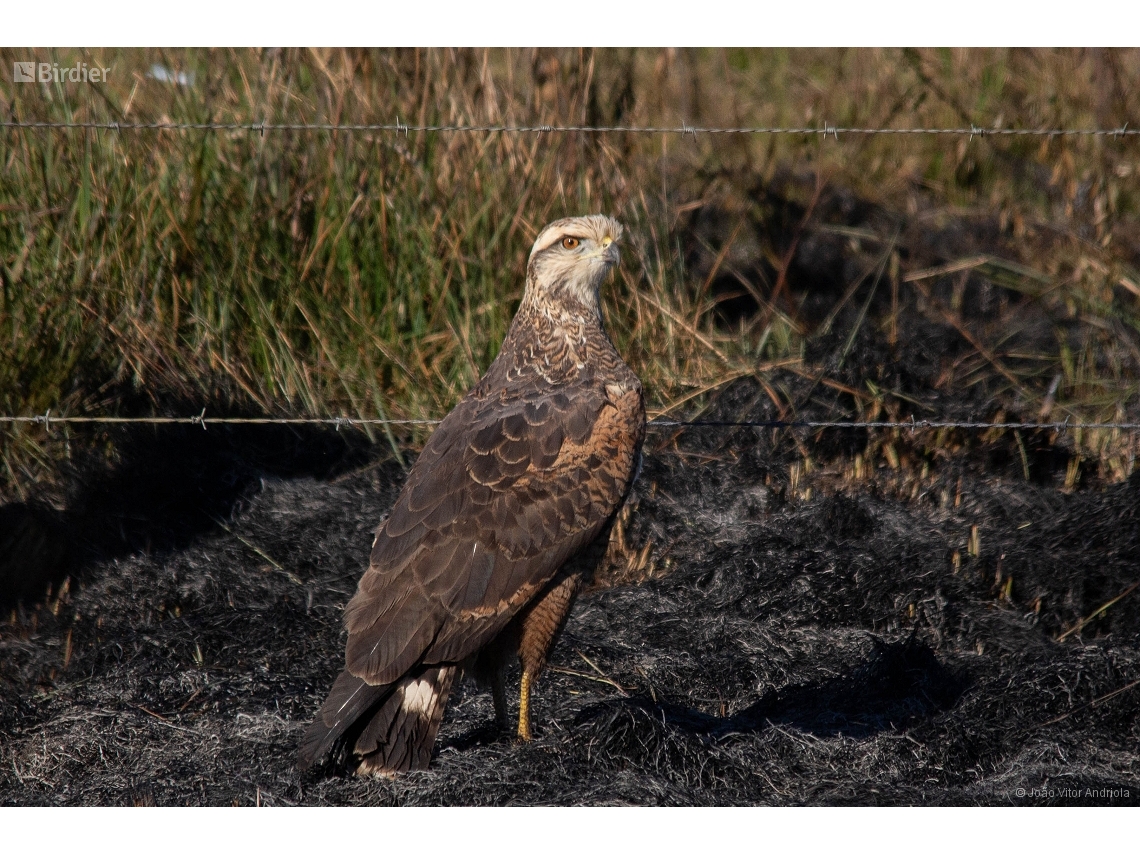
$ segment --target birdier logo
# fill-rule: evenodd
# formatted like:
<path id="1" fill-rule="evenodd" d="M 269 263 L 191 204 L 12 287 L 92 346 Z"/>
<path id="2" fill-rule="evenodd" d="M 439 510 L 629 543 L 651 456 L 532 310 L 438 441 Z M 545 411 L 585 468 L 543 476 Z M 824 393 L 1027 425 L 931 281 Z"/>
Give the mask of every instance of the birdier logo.
<path id="1" fill-rule="evenodd" d="M 69 67 L 61 67 L 56 63 L 25 61 L 14 61 L 13 66 L 13 81 L 20 83 L 61 83 L 68 82 L 99 83 L 107 81 L 109 69 L 97 66 L 88 66 L 84 61 Z"/>

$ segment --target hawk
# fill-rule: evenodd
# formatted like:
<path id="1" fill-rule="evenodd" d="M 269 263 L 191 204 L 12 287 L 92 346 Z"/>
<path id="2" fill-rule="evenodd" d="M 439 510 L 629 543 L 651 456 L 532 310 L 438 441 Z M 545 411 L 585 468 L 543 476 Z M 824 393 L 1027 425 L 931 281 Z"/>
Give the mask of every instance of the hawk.
<path id="1" fill-rule="evenodd" d="M 557 220 L 540 232 L 529 257 L 524 294 L 498 356 L 486 373 L 437 427 L 412 469 L 386 521 L 377 530 L 368 567 L 344 613 L 348 635 L 344 668 L 304 738 L 298 766 L 307 770 L 335 750 L 346 750 L 359 773 L 390 774 L 427 767 L 453 681 L 466 671 L 492 689 L 498 722 L 508 723 L 503 673 L 516 654 L 521 666 L 517 736 L 530 740 L 530 694 L 578 593 L 604 555 L 613 523 L 636 475 L 646 425 L 642 383 L 617 352 L 603 325 L 598 288 L 617 261 L 622 225 L 607 216 L 593 215 Z"/>

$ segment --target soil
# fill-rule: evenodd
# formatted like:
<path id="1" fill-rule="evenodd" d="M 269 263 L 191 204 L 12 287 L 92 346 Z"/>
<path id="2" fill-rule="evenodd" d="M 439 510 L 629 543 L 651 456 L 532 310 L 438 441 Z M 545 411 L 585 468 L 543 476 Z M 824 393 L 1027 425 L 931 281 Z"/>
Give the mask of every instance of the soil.
<path id="1" fill-rule="evenodd" d="M 625 528 L 625 548 L 608 577 L 579 602 L 536 693 L 535 740 L 525 746 L 494 728 L 491 697 L 464 682 L 450 704 L 431 769 L 392 780 L 363 780 L 326 769 L 302 777 L 293 767 L 298 740 L 335 676 L 344 651 L 340 615 L 366 560 L 372 532 L 398 491 L 404 470 L 389 459 L 332 476 L 265 477 L 233 485 L 226 514 L 210 527 L 178 538 L 160 518 L 167 542 L 90 560 L 78 578 L 35 605 L 18 604 L 0 632 L 0 802 L 7 804 L 917 804 L 1140 804 L 1140 596 L 1126 596 L 1062 641 L 1061 635 L 1140 579 L 1140 474 L 1103 490 L 1074 492 L 963 470 L 930 476 L 914 496 L 889 466 L 847 485 L 824 465 L 791 484 L 786 475 L 799 450 L 769 429 L 654 434 Z M 200 471 L 234 471 L 232 451 L 196 459 Z M 744 386 L 724 400 L 756 396 Z M 636 568 L 647 543 L 649 563 Z"/>
<path id="2" fill-rule="evenodd" d="M 65 502 L 0 506 L 0 599 L 11 614 L 0 626 L 0 804 L 13 805 L 979 804 L 984 805 L 1140 805 L 1140 473 L 1108 479 L 1057 432 L 787 430 L 722 426 L 653 429 L 611 568 L 578 603 L 536 692 L 531 744 L 495 730 L 491 697 L 466 681 L 453 694 L 430 770 L 391 779 L 360 779 L 326 766 L 303 776 L 294 767 L 298 742 L 343 662 L 341 613 L 365 565 L 372 536 L 402 484 L 405 468 L 349 431 L 170 428 L 115 433 L 116 466 L 88 469 Z M 880 415 L 980 419 L 1037 417 L 997 373 L 970 368 L 970 382 L 946 382 L 947 366 L 966 369 L 977 351 L 932 305 L 961 306 L 959 318 L 979 335 L 996 324 L 1025 352 L 1056 334 L 1043 304 L 974 273 L 931 279 L 926 295 L 881 284 L 841 296 L 881 249 L 859 256 L 847 236 L 822 231 L 802 238 L 786 286 L 803 323 L 813 328 L 807 359 L 827 367 L 829 383 L 787 370 L 725 388 L 701 418 L 712 421 L 858 417 L 867 380 L 887 391 Z M 908 270 L 974 252 L 1011 253 L 992 228 L 919 228 L 832 196 L 820 208 L 839 224 L 895 234 Z M 706 214 L 687 225 L 689 267 L 704 282 L 723 222 Z M 785 247 L 801 213 L 768 197 L 754 227 Z M 724 324 L 736 324 L 764 310 L 715 275 Z M 770 273 L 743 261 L 733 273 L 771 282 Z M 1136 335 L 1118 331 L 1126 363 Z M 882 333 L 891 323 L 900 331 L 895 345 Z"/>

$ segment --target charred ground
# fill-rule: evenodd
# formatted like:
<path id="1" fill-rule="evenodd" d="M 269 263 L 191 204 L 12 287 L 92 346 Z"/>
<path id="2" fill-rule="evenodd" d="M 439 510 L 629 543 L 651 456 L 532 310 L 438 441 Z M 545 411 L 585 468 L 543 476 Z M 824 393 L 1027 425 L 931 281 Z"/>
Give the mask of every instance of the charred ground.
<path id="1" fill-rule="evenodd" d="M 14 606 L 0 633 L 0 803 L 13 804 L 1136 804 L 1140 792 L 1140 472 L 1122 476 L 1073 436 L 1057 431 L 801 430 L 720 427 L 654 429 L 612 567 L 576 608 L 536 694 L 536 740 L 525 746 L 494 730 L 491 698 L 465 682 L 452 698 L 431 770 L 388 781 L 295 772 L 296 747 L 343 659 L 341 612 L 365 564 L 371 537 L 403 481 L 402 465 L 342 432 L 264 434 L 221 430 L 123 435 L 116 467 L 81 478 L 65 510 L 32 503 L 0 509 L 6 546 L 2 595 Z M 700 416 L 709 421 L 939 417 L 996 421 L 1038 418 L 1049 375 L 1019 370 L 1015 352 L 1041 352 L 1063 320 L 1043 293 L 1014 289 L 1003 276 L 1031 246 L 1009 243 L 998 228 L 947 223 L 939 235 L 841 194 L 820 197 L 818 217 L 834 228 L 796 231 L 806 214 L 771 185 L 756 200 L 746 229 L 773 241 L 771 254 L 721 252 L 726 214 L 703 210 L 686 226 L 688 266 L 719 295 L 725 325 L 745 323 L 769 309 L 739 283 L 749 282 L 810 331 L 805 359 L 820 371 L 781 369 L 726 387 Z M 898 288 L 900 275 L 981 253 L 1008 260 L 918 280 L 923 288 Z M 1113 329 L 1124 370 L 1137 374 L 1135 330 Z M 977 344 L 1003 329 L 1003 374 Z M 764 258 L 794 257 L 778 294 Z"/>
<path id="2" fill-rule="evenodd" d="M 709 461 L 700 445 L 680 437 L 649 454 L 626 531 L 627 550 L 654 543 L 648 579 L 605 586 L 580 601 L 538 692 L 537 740 L 524 746 L 493 730 L 490 698 L 464 683 L 449 710 L 432 769 L 391 782 L 295 773 L 295 746 L 342 658 L 341 608 L 354 589 L 375 526 L 397 491 L 403 471 L 391 461 L 335 479 L 267 479 L 230 514 L 226 527 L 166 550 L 126 555 L 98 565 L 83 585 L 18 613 L 3 631 L 3 802 L 9 804 L 526 804 L 1024 803 L 1016 789 L 1127 789 L 1129 796 L 1052 799 L 1055 803 L 1134 804 L 1140 791 L 1138 601 L 1127 597 L 1064 642 L 1055 637 L 1130 585 L 1140 561 L 1140 475 L 1102 491 L 1061 495 L 1053 488 L 962 476 L 959 501 L 943 506 L 937 479 L 913 501 L 898 500 L 882 484 L 792 496 L 770 439 L 742 429 Z M 976 524 L 982 548 L 969 556 L 967 542 Z"/>

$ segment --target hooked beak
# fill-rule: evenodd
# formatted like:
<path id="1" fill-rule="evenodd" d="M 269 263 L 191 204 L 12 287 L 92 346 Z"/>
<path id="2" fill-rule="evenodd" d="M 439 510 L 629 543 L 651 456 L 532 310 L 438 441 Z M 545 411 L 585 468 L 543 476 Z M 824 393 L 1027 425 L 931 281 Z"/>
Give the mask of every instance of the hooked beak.
<path id="1" fill-rule="evenodd" d="M 620 259 L 620 254 L 618 245 L 611 236 L 606 235 L 601 241 L 600 249 L 598 254 L 607 265 L 616 265 Z"/>

